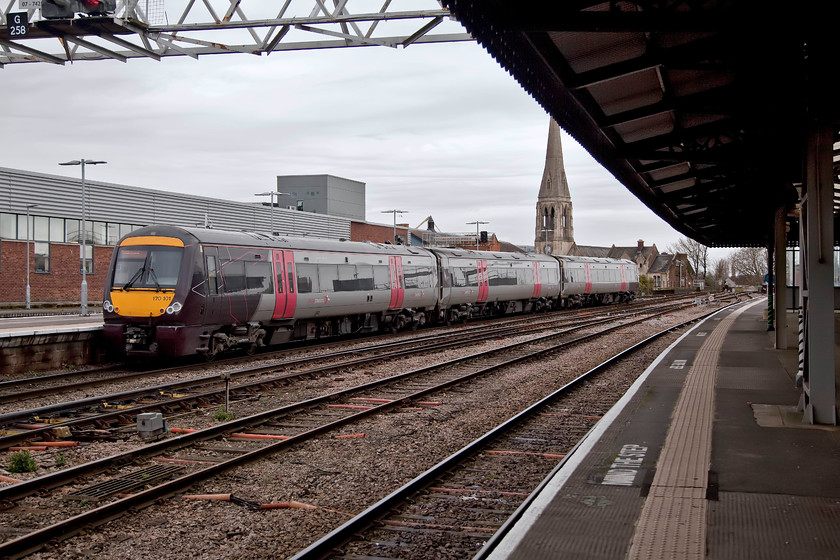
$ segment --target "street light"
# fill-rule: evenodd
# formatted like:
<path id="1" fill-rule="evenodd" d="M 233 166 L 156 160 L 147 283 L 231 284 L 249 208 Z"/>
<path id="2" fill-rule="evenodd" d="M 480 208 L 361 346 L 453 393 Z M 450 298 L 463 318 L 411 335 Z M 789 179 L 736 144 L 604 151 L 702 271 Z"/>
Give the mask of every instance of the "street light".
<path id="1" fill-rule="evenodd" d="M 80 248 L 82 267 L 81 300 L 81 308 L 80 313 L 83 317 L 88 315 L 87 308 L 88 299 L 86 274 L 87 270 L 86 247 L 86 220 L 87 216 L 86 209 L 85 167 L 85 165 L 91 165 L 106 164 L 106 161 L 80 159 L 61 163 L 58 165 L 65 166 L 81 166 L 82 207 L 82 238 Z"/>
<path id="2" fill-rule="evenodd" d="M 39 206 L 36 204 L 26 205 L 27 234 L 26 251 L 26 280 L 25 303 L 25 309 L 29 310 L 31 306 L 30 291 L 30 217 L 30 209 Z"/>
<path id="3" fill-rule="evenodd" d="M 468 222 L 467 225 L 470 225 L 475 224 L 476 226 L 476 249 L 478 252 L 479 248 L 479 226 L 482 224 L 487 224 L 490 222 L 484 221 L 474 221 L 472 222 Z"/>
<path id="4" fill-rule="evenodd" d="M 290 193 L 279 192 L 273 191 L 268 191 L 260 193 L 256 193 L 255 196 L 270 196 L 270 234 L 274 235 L 273 213 L 274 203 L 274 197 L 277 196 L 279 204 L 280 196 L 285 195 L 289 195 Z"/>
<path id="5" fill-rule="evenodd" d="M 398 210 L 394 209 L 394 210 L 381 211 L 381 213 L 393 213 L 393 242 L 396 246 L 397 243 L 396 238 L 396 218 L 397 214 L 407 213 L 407 211 Z"/>

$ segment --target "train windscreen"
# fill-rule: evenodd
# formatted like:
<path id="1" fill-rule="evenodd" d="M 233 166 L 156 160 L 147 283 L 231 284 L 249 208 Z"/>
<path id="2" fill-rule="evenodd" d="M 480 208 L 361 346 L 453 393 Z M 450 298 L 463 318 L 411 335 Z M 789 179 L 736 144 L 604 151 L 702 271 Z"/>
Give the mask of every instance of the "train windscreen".
<path id="1" fill-rule="evenodd" d="M 183 252 L 183 248 L 179 247 L 159 246 L 139 246 L 132 246 L 120 247 L 117 252 L 113 281 L 112 285 L 114 289 L 174 289 L 177 284 Z"/>

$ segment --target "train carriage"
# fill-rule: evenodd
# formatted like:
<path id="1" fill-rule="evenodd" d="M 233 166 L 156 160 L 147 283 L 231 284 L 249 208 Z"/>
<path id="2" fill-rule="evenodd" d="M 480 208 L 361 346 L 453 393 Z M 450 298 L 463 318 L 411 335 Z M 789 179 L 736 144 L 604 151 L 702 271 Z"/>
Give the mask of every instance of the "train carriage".
<path id="1" fill-rule="evenodd" d="M 638 274 L 636 265 L 630 260 L 592 257 L 555 256 L 560 263 L 560 269 L 562 289 L 561 294 L 561 304 L 564 308 L 626 302 L 633 301 L 638 290 Z"/>
<path id="2" fill-rule="evenodd" d="M 438 259 L 441 281 L 439 314 L 447 321 L 463 320 L 473 316 L 534 311 L 551 308 L 560 292 L 558 281 L 559 273 L 557 261 L 547 256 L 497 252 L 489 252 L 458 249 L 446 249 L 430 248 Z"/>
<path id="3" fill-rule="evenodd" d="M 429 252 L 410 247 L 300 238 L 271 237 L 258 234 L 160 226 L 138 229 L 120 240 L 112 260 L 103 305 L 106 336 L 112 347 L 124 347 L 127 353 L 177 355 L 201 353 L 211 356 L 233 347 L 254 348 L 265 343 L 274 344 L 285 341 L 422 324 L 437 304 L 438 277 L 434 257 Z"/>

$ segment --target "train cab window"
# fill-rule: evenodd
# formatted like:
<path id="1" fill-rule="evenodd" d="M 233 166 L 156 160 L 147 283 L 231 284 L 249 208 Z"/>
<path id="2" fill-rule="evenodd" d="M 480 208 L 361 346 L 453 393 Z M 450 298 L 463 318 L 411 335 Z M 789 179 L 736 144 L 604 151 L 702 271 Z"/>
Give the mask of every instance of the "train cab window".
<path id="1" fill-rule="evenodd" d="M 177 284 L 183 252 L 183 248 L 179 247 L 144 245 L 142 246 L 127 246 L 118 248 L 114 270 L 113 287 L 119 289 L 160 289 L 165 288 L 174 289 Z"/>
<path id="2" fill-rule="evenodd" d="M 207 287 L 209 295 L 218 295 L 218 276 L 217 265 L 215 256 L 208 255 L 206 258 L 207 272 Z"/>

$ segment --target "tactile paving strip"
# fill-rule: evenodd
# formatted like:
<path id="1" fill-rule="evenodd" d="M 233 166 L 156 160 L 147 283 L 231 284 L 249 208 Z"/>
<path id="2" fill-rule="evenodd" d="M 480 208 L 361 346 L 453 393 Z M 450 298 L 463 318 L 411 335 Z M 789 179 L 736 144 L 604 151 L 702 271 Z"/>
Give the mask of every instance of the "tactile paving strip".
<path id="1" fill-rule="evenodd" d="M 714 414 L 714 393 L 719 354 L 727 333 L 737 317 L 750 306 L 745 306 L 734 312 L 721 322 L 701 347 L 689 372 L 675 409 L 673 419 L 657 465 L 655 476 L 635 530 L 628 560 L 654 559 L 704 559 L 706 555 L 706 490 L 711 452 L 711 443 Z"/>

